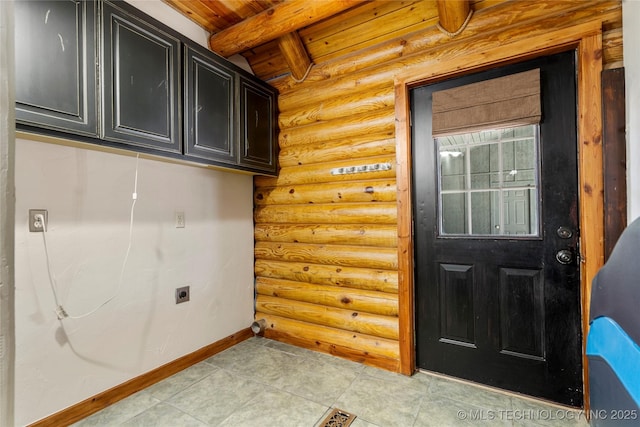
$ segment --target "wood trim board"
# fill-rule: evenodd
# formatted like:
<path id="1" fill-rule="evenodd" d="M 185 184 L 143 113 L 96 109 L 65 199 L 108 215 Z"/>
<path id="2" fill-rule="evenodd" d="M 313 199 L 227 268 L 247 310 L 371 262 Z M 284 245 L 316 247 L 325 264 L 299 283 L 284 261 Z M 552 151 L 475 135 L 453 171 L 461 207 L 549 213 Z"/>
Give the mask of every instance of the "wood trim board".
<path id="1" fill-rule="evenodd" d="M 626 171 L 626 132 L 625 79 L 624 68 L 606 69 L 602 72 L 603 113 L 603 142 L 605 223 L 605 262 L 609 256 L 622 232 L 627 224 L 627 194 Z"/>
<path id="2" fill-rule="evenodd" d="M 208 358 L 253 336 L 250 328 L 246 328 L 193 352 L 105 391 L 31 424 L 30 427 L 58 426 L 66 426 L 76 422 L 168 377 Z"/>
<path id="3" fill-rule="evenodd" d="M 414 87 L 456 76 L 563 51 L 576 49 L 578 54 L 578 133 L 580 206 L 581 246 L 581 286 L 583 322 L 582 329 L 584 346 L 588 330 L 588 313 L 591 289 L 591 280 L 603 263 L 604 218 L 603 203 L 601 87 L 600 76 L 602 69 L 602 22 L 597 17 L 593 21 L 531 37 L 527 39 L 504 44 L 478 52 L 472 44 L 461 48 L 462 52 L 449 62 L 438 58 L 409 68 L 395 78 L 396 110 L 396 127 L 398 230 L 399 301 L 400 349 L 400 373 L 409 374 L 415 371 L 414 310 L 412 199 L 411 188 L 411 153 L 409 99 L 409 90 Z M 587 359 L 583 356 L 583 374 L 585 379 L 584 406 L 588 411 Z"/>

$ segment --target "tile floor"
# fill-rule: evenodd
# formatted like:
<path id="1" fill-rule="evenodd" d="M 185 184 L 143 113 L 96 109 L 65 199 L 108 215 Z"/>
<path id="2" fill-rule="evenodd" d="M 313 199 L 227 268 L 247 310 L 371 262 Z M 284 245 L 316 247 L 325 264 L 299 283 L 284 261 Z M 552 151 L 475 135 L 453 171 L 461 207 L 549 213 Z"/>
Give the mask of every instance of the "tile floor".
<path id="1" fill-rule="evenodd" d="M 588 426 L 581 413 L 477 386 L 424 373 L 408 377 L 369 367 L 341 359 L 262 338 L 255 337 L 245 341 L 109 407 L 75 424 L 76 427 L 97 426 L 129 426 L 180 427 L 184 426 L 319 427 L 332 408 L 339 408 L 357 416 L 351 427 L 470 426 Z"/>

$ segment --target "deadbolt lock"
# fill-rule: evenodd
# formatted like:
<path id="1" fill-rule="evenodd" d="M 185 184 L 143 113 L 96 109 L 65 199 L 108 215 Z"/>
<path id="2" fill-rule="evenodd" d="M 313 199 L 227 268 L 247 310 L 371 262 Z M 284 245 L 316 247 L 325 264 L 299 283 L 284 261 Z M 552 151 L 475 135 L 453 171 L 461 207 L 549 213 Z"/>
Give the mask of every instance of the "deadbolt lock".
<path id="1" fill-rule="evenodd" d="M 566 265 L 570 264 L 573 260 L 573 255 L 571 251 L 567 249 L 559 250 L 556 254 L 556 260 L 561 264 Z"/>
<path id="2" fill-rule="evenodd" d="M 556 232 L 558 236 L 562 239 L 570 239 L 573 235 L 573 233 L 571 229 L 567 227 L 563 226 L 562 226 L 558 228 Z"/>

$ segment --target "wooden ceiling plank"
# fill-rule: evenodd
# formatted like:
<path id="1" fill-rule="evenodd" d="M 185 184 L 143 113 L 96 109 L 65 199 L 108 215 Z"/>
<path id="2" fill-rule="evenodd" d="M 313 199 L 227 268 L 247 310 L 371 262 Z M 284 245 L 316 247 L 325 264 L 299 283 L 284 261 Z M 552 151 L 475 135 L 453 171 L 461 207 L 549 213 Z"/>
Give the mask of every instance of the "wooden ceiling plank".
<path id="1" fill-rule="evenodd" d="M 233 9 L 237 13 L 245 18 L 258 14 L 278 4 L 283 2 L 283 0 L 225 0 L 225 3 Z"/>
<path id="2" fill-rule="evenodd" d="M 268 67 L 267 69 L 265 64 L 265 68 L 256 67 L 255 69 L 252 65 L 252 69 L 256 76 L 265 76 L 260 78 L 266 81 L 276 78 L 286 76 L 290 76 L 290 71 L 286 64 L 286 63 L 283 59 L 280 64 L 282 66 L 277 68 L 275 67 Z"/>
<path id="3" fill-rule="evenodd" d="M 211 36 L 209 42 L 210 48 L 223 56 L 227 57 L 274 39 L 348 9 L 366 0 L 342 0 L 311 2 L 307 0 L 291 0 L 279 4 L 262 13 L 253 16 L 229 28 Z"/>
<path id="4" fill-rule="evenodd" d="M 234 10 L 228 7 L 225 2 L 213 0 L 198 0 L 193 3 L 200 3 L 204 7 L 212 12 L 216 18 L 216 26 L 219 30 L 227 28 L 242 21 L 244 17 L 240 15 Z"/>
<path id="5" fill-rule="evenodd" d="M 169 5 L 210 32 L 215 31 L 217 27 L 216 16 L 212 14 L 210 10 L 206 9 L 203 5 L 198 2 L 193 1 L 175 0 L 165 0 L 168 5 Z"/>
<path id="6" fill-rule="evenodd" d="M 289 73 L 289 69 L 278 45 L 278 40 L 271 41 L 257 47 L 243 52 L 242 55 L 246 58 L 255 74 L 261 76 L 262 80 Z"/>
<path id="7" fill-rule="evenodd" d="M 295 31 L 284 35 L 279 38 L 278 42 L 280 50 L 291 71 L 293 77 L 301 81 L 305 76 L 310 68 L 312 63 L 299 35 Z"/>
<path id="8" fill-rule="evenodd" d="M 470 10 L 470 6 L 468 0 L 437 0 L 437 5 L 439 16 L 439 20 L 440 26 L 450 33 L 454 33 L 462 27 L 468 16 Z"/>
<path id="9" fill-rule="evenodd" d="M 243 56 L 249 60 L 257 62 L 261 62 L 268 61 L 272 58 L 281 56 L 281 52 L 277 40 L 274 40 L 258 47 L 242 52 L 242 56 Z"/>

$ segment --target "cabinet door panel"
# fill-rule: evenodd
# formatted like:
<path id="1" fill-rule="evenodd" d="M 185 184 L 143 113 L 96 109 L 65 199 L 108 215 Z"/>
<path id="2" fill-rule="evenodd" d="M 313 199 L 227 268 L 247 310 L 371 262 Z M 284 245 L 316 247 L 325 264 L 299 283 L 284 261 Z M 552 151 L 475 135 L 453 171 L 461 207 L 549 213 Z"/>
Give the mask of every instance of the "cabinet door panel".
<path id="1" fill-rule="evenodd" d="M 104 84 L 105 121 L 104 138 L 108 140 L 179 153 L 181 149 L 179 105 L 180 51 L 180 42 L 178 38 L 146 22 L 141 21 L 109 3 L 104 3 Z"/>
<path id="2" fill-rule="evenodd" d="M 96 57 L 95 28 L 96 13 L 95 2 L 61 0 L 57 1 L 19 1 L 15 3 L 16 118 L 17 122 L 57 130 L 93 136 L 97 136 L 96 75 L 95 67 Z"/>
<path id="3" fill-rule="evenodd" d="M 276 95 L 274 90 L 265 86 L 261 86 L 249 80 L 241 79 L 240 83 L 241 111 L 241 142 L 240 164 L 247 167 L 274 174 L 277 170 L 277 145 L 275 119 L 275 105 Z"/>
<path id="4" fill-rule="evenodd" d="M 229 163 L 235 163 L 237 159 L 237 151 L 235 142 L 234 121 L 234 88 L 235 74 L 212 59 L 212 54 L 203 53 L 188 46 L 186 50 L 185 84 L 186 92 L 184 109 L 186 142 L 185 154 L 190 157 L 195 157 Z"/>

